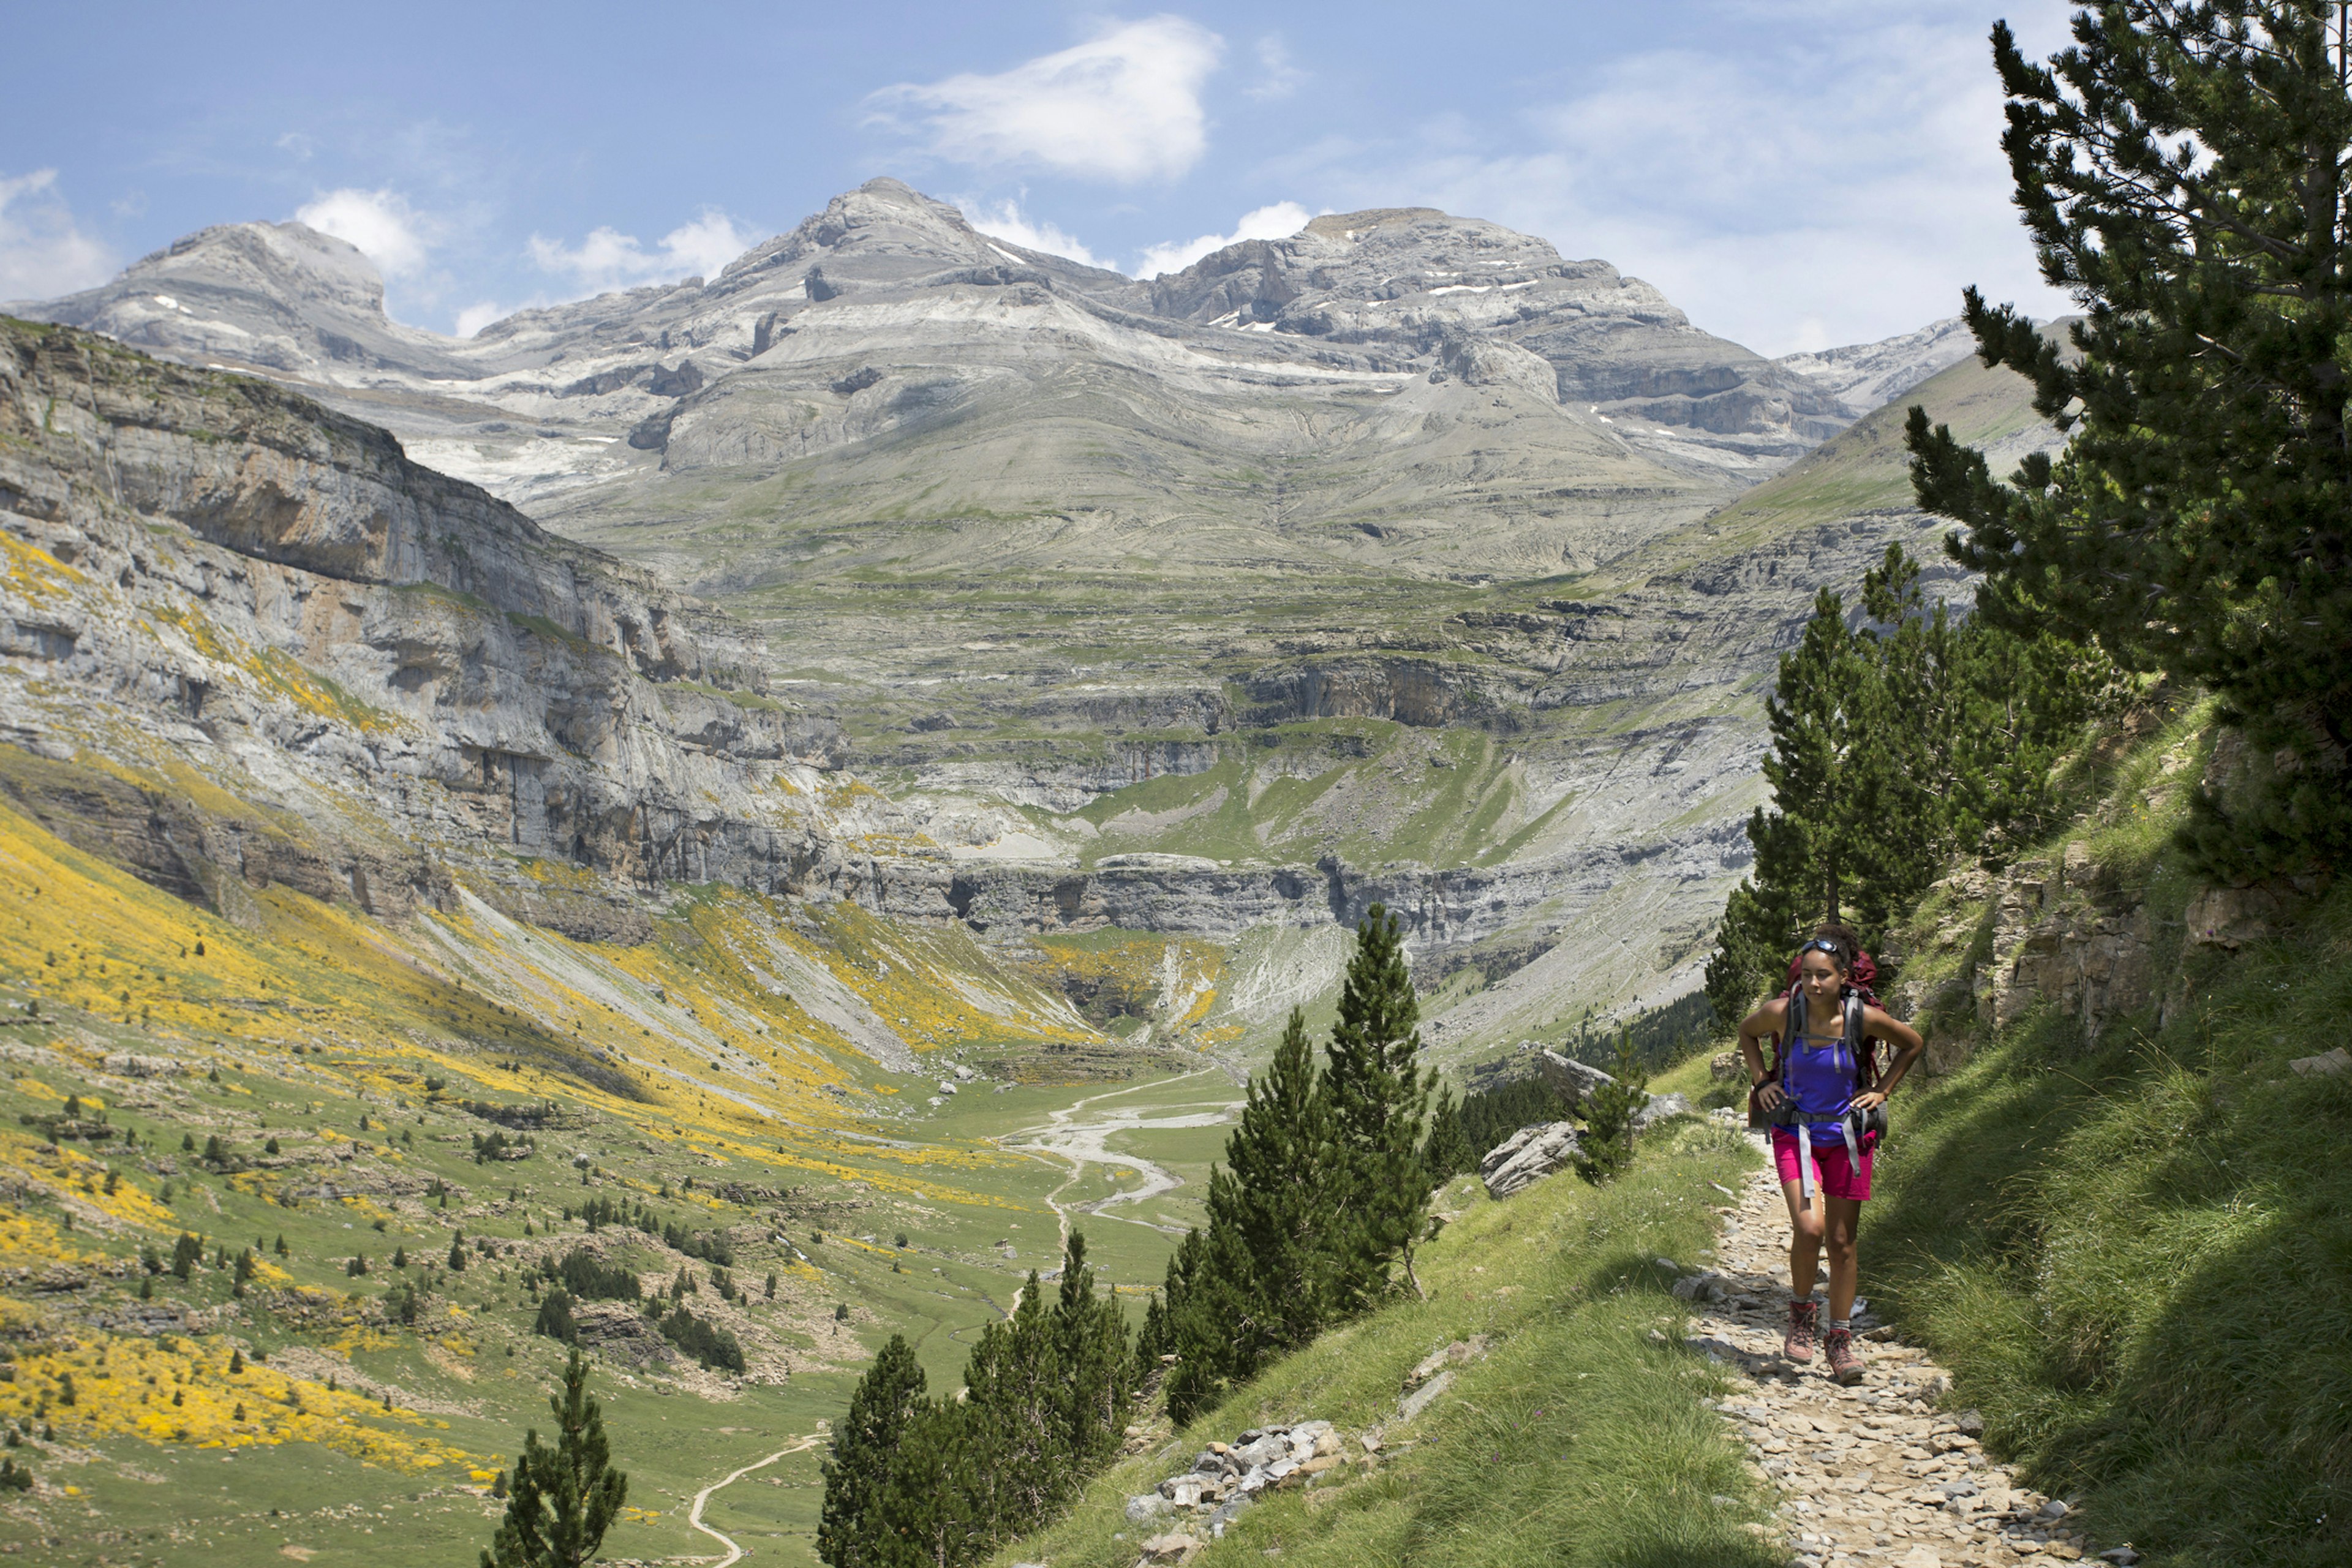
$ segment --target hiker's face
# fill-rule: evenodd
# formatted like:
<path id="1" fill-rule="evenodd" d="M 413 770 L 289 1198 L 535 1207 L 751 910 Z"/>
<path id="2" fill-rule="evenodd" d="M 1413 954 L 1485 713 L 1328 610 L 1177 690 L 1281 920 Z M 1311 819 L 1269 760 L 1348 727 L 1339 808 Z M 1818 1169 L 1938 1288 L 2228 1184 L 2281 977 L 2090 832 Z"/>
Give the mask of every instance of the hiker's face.
<path id="1" fill-rule="evenodd" d="M 1801 980 L 1805 989 L 1809 1005 L 1823 1005 L 1834 1003 L 1838 996 L 1843 976 L 1831 955 L 1818 951 L 1809 951 L 1803 955 L 1801 965 Z"/>

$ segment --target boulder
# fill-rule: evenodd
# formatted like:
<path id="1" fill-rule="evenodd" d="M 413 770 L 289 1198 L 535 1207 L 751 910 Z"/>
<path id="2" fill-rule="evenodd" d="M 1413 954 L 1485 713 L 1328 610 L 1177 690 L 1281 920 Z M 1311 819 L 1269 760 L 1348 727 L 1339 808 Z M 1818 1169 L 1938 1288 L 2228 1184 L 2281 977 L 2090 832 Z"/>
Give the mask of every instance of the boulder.
<path id="1" fill-rule="evenodd" d="M 1288 1457 L 1289 1446 L 1286 1436 L 1279 1431 L 1268 1433 L 1241 1446 L 1234 1451 L 1233 1458 L 1245 1469 L 1267 1465 Z"/>
<path id="2" fill-rule="evenodd" d="M 1491 1342 L 1487 1335 L 1480 1334 L 1465 1341 L 1457 1341 L 1432 1353 L 1414 1367 L 1405 1377 L 1404 1389 L 1409 1392 L 1421 1386 L 1449 1367 L 1461 1365 L 1484 1357 Z M 1328 1428 L 1328 1423 L 1318 1424 Z"/>
<path id="3" fill-rule="evenodd" d="M 1452 1385 L 1455 1373 L 1451 1368 L 1437 1373 L 1434 1377 L 1402 1400 L 1399 1408 L 1399 1420 L 1406 1422 L 1413 1420 Z"/>
<path id="4" fill-rule="evenodd" d="M 1560 1121 L 1523 1129 L 1481 1161 L 1480 1173 L 1492 1198 L 1507 1198 L 1571 1163 L 1581 1149 L 1578 1131 L 1574 1122 Z"/>
<path id="5" fill-rule="evenodd" d="M 580 1343 L 615 1360 L 625 1360 L 640 1368 L 654 1365 L 667 1366 L 676 1360 L 671 1345 L 635 1310 L 618 1302 L 575 1303 L 574 1317 Z"/>
<path id="6" fill-rule="evenodd" d="M 1549 1049 L 1541 1049 L 1536 1055 L 1537 1070 L 1573 1106 L 1580 1105 L 1585 1097 L 1601 1087 L 1614 1082 L 1613 1078 L 1603 1070 Z"/>
<path id="7" fill-rule="evenodd" d="M 2291 1060 L 2288 1065 L 2299 1077 L 2333 1076 L 2352 1068 L 2352 1056 L 2341 1046 L 2322 1054 Z"/>
<path id="8" fill-rule="evenodd" d="M 1675 1298 L 1686 1301 L 1697 1302 L 1719 1300 L 1728 1292 L 1722 1278 L 1712 1271 L 1702 1271 L 1678 1278 L 1671 1288 Z"/>
<path id="9" fill-rule="evenodd" d="M 1633 1117 L 1633 1127 L 1636 1132 L 1645 1130 L 1657 1121 L 1673 1116 L 1691 1113 L 1692 1108 L 1685 1096 L 1678 1092 L 1662 1096 L 1651 1094 L 1643 1107 Z"/>

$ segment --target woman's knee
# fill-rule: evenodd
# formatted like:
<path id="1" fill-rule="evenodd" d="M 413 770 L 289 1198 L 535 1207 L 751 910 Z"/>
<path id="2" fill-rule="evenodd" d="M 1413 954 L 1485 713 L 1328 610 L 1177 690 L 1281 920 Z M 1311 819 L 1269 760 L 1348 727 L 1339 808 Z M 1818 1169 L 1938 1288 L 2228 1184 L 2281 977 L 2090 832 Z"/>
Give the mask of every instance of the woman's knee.
<path id="1" fill-rule="evenodd" d="M 1792 1221 L 1795 1238 L 1801 1242 L 1817 1245 L 1823 1240 L 1825 1230 L 1822 1215 L 1810 1210 L 1801 1210 L 1793 1217 Z"/>
<path id="2" fill-rule="evenodd" d="M 1835 1223 L 1826 1226 L 1825 1238 L 1827 1249 L 1833 1258 L 1847 1258 L 1853 1256 L 1856 1248 L 1857 1228 L 1849 1223 Z"/>

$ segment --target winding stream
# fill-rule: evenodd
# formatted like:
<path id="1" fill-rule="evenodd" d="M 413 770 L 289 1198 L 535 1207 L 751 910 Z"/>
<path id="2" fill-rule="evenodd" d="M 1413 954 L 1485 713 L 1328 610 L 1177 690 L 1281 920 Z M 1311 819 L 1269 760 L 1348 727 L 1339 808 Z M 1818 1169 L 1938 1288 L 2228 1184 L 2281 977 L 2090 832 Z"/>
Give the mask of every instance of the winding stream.
<path id="1" fill-rule="evenodd" d="M 1183 1179 L 1145 1157 L 1108 1149 L 1106 1139 L 1118 1132 L 1212 1126 L 1223 1121 L 1239 1099 L 1198 1110 L 1164 1113 L 1147 1108 L 1118 1108 L 1086 1115 L 1101 1102 L 1192 1078 L 1222 1074 L 1215 1068 L 1201 1068 L 1175 1079 L 1133 1086 L 1082 1099 L 1065 1108 L 1048 1112 L 1048 1122 L 1005 1135 L 1002 1146 L 1036 1158 L 1067 1164 L 1069 1176 L 1047 1196 L 1059 1222 L 1058 1251 L 1066 1249 L 1074 1214 L 1082 1213 L 1140 1226 L 1166 1234 L 1181 1234 L 1179 1227 L 1111 1211 L 1181 1188 Z M 1140 1186 L 1094 1200 L 1065 1204 L 1060 1195 L 1081 1178 L 1089 1163 L 1130 1170 L 1141 1176 Z M 1015 1291 L 1012 1310 L 1018 1310 L 1020 1292 Z"/>

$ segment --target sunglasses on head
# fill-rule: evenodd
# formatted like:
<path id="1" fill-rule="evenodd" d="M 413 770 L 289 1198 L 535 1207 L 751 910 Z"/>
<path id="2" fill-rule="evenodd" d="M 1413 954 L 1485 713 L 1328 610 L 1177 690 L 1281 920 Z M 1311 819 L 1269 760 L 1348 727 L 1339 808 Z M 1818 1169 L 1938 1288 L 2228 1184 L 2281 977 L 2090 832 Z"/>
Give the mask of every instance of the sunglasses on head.
<path id="1" fill-rule="evenodd" d="M 1835 956 L 1840 955 L 1842 951 L 1839 943 L 1831 939 L 1818 938 L 1810 941 L 1801 949 L 1801 952 L 1818 952 Z"/>

